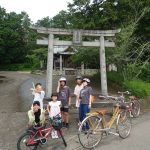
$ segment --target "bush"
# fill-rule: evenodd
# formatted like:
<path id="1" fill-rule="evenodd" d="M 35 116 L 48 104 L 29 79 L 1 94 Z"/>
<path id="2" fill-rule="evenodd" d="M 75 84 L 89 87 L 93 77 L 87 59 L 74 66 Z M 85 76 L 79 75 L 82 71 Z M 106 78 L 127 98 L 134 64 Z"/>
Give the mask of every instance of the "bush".
<path id="1" fill-rule="evenodd" d="M 3 71 L 29 71 L 33 69 L 33 66 L 30 64 L 24 63 L 26 64 L 14 64 L 2 65 L 0 66 L 0 70 Z"/>
<path id="2" fill-rule="evenodd" d="M 132 81 L 124 81 L 123 85 L 125 89 L 129 91 L 134 95 L 141 98 L 146 98 L 144 97 L 150 96 L 150 84 L 142 81 L 140 80 L 134 80 Z"/>
<path id="3" fill-rule="evenodd" d="M 132 94 L 133 95 L 134 95 L 140 98 L 145 98 L 149 96 L 150 96 L 150 84 L 145 82 L 141 80 L 134 80 L 130 81 L 128 80 L 124 80 L 122 74 L 117 72 L 107 72 L 108 86 L 112 85 L 113 83 L 113 88 L 114 88 L 119 85 L 118 89 L 123 90 L 127 90 L 131 92 Z M 94 84 L 96 84 L 100 79 L 100 73 L 98 73 L 93 76 L 92 77 L 92 83 Z M 94 83 L 93 82 L 94 80 Z"/>
<path id="4" fill-rule="evenodd" d="M 113 71 L 109 72 L 107 74 L 107 79 L 112 82 L 120 86 L 124 85 L 123 84 L 123 80 L 124 81 L 123 77 L 120 73 Z"/>
<path id="5" fill-rule="evenodd" d="M 150 64 L 147 64 L 142 70 L 142 71 L 139 77 L 143 80 L 150 83 Z"/>

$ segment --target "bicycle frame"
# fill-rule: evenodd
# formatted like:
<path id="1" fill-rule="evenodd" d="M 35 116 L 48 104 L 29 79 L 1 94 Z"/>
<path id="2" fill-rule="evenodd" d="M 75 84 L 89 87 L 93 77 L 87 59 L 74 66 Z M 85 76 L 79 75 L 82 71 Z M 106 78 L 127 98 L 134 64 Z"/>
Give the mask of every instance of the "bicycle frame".
<path id="1" fill-rule="evenodd" d="M 117 117 L 121 110 L 119 107 L 120 106 L 116 106 L 115 110 L 114 111 L 112 116 L 109 121 L 106 121 L 106 119 L 105 115 L 102 115 L 102 123 L 104 128 L 111 128 L 115 121 Z"/>
<path id="2" fill-rule="evenodd" d="M 44 129 L 40 129 L 34 132 L 33 130 L 26 131 L 28 132 L 32 132 L 33 134 L 34 135 L 30 138 L 28 140 L 26 144 L 28 146 L 37 144 L 39 140 L 40 141 L 42 139 L 47 139 L 50 133 L 52 132 L 53 128 L 54 127 L 49 127 L 51 128 Z M 38 136 L 37 138 L 36 140 L 36 136 Z"/>
<path id="3" fill-rule="evenodd" d="M 111 129 L 114 123 L 121 111 L 121 109 L 119 105 L 117 106 L 116 107 L 114 111 L 112 116 L 109 121 L 106 121 L 106 119 L 105 114 L 103 114 L 96 112 L 88 113 L 87 115 L 91 116 L 90 115 L 101 117 L 100 118 L 102 119 L 99 121 L 102 121 L 103 129 L 100 130 L 105 131 L 107 131 L 105 130 Z M 91 127 L 92 127 L 93 130 L 97 129 L 95 127 L 89 119 L 90 123 L 89 121 Z"/>

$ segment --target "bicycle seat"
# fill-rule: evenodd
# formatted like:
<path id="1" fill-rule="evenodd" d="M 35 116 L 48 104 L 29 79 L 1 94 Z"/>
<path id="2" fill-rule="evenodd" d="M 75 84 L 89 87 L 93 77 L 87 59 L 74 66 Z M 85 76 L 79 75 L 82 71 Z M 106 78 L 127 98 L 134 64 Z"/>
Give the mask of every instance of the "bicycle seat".
<path id="1" fill-rule="evenodd" d="M 123 103 L 121 104 L 120 104 L 119 108 L 122 109 L 129 109 L 130 108 L 129 103 Z"/>
<path id="2" fill-rule="evenodd" d="M 129 96 L 129 99 L 134 100 L 136 100 L 136 97 L 134 96 Z"/>
<path id="3" fill-rule="evenodd" d="M 33 125 L 32 127 L 35 131 L 39 130 L 44 129 L 46 125 L 44 124 L 45 125 L 37 126 Z"/>
<path id="4" fill-rule="evenodd" d="M 97 110 L 96 112 L 102 115 L 104 115 L 109 111 L 106 109 L 99 109 L 101 110 Z"/>

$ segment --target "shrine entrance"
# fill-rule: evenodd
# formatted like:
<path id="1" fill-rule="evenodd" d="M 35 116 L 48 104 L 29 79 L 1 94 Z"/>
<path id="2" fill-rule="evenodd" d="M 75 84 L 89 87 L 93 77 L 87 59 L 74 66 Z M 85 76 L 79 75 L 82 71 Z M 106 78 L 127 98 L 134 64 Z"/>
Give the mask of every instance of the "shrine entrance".
<path id="1" fill-rule="evenodd" d="M 47 35 L 47 38 L 44 37 L 43 39 L 37 39 L 37 44 L 42 45 L 48 45 L 48 49 L 47 68 L 46 87 L 46 96 L 49 97 L 51 96 L 52 89 L 53 71 L 53 60 L 54 46 L 75 46 L 94 47 L 99 47 L 100 51 L 100 62 L 101 82 L 101 94 L 104 95 L 108 95 L 107 82 L 106 67 L 105 48 L 106 47 L 115 47 L 115 43 L 112 41 L 105 40 L 106 37 L 115 37 L 115 34 L 120 32 L 120 29 L 116 30 L 85 30 L 65 29 L 54 28 L 36 27 L 32 27 L 32 29 L 37 30 L 37 33 L 43 34 Z M 54 39 L 54 35 L 71 35 L 73 36 L 73 40 L 71 41 L 66 41 L 62 40 Z M 98 39 L 99 40 L 91 41 L 83 41 L 82 38 L 87 36 L 92 37 L 97 37 Z M 61 64 L 60 67 L 62 67 Z"/>

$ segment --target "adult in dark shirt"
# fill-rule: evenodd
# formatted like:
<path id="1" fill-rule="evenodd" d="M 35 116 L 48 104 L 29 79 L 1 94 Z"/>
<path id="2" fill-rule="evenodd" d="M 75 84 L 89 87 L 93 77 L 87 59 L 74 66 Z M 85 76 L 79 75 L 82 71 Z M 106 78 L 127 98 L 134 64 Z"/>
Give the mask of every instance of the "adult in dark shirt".
<path id="1" fill-rule="evenodd" d="M 84 78 L 83 81 L 83 88 L 80 92 L 80 100 L 79 115 L 79 119 L 81 123 L 86 116 L 86 113 L 89 113 L 91 107 L 91 103 L 93 94 L 93 90 L 92 89 L 89 85 L 90 84 L 90 80 L 88 78 Z"/>
<path id="2" fill-rule="evenodd" d="M 62 77 L 61 77 L 58 82 L 57 90 L 58 96 L 58 100 L 60 100 L 62 105 L 61 108 L 61 113 L 63 122 L 63 126 L 66 126 L 64 127 L 69 128 L 69 107 L 71 103 L 70 89 L 67 85 L 66 87 L 66 78 Z"/>

